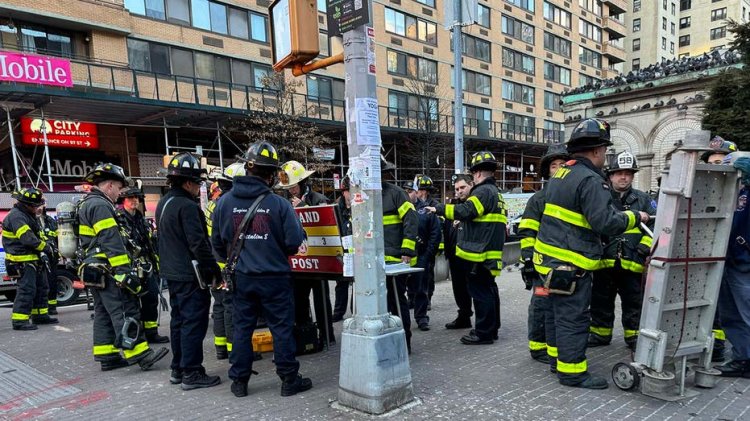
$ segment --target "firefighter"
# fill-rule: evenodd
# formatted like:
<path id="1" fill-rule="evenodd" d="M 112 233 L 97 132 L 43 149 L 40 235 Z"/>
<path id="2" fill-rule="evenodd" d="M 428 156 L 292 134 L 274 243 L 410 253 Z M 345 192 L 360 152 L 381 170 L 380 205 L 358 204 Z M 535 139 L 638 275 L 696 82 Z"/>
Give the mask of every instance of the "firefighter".
<path id="1" fill-rule="evenodd" d="M 110 163 L 97 165 L 83 180 L 92 185 L 91 191 L 77 205 L 77 216 L 80 249 L 83 259 L 79 274 L 84 282 L 90 289 L 94 298 L 93 351 L 94 359 L 101 363 L 101 370 L 106 371 L 137 363 L 142 370 L 148 370 L 169 352 L 163 347 L 155 351 L 150 349 L 140 326 L 140 313 L 138 295 L 142 293 L 143 287 L 132 267 L 132 261 L 116 219 L 116 210 L 114 204 L 123 188 L 129 184 L 122 168 Z M 119 354 L 123 350 L 124 358 Z"/>
<path id="2" fill-rule="evenodd" d="M 650 253 L 652 238 L 637 226 L 619 236 L 607 238 L 604 254 L 604 268 L 594 272 L 594 281 L 592 287 L 590 335 L 588 341 L 588 347 L 607 345 L 611 342 L 615 313 L 615 296 L 620 295 L 625 343 L 631 350 L 635 350 L 639 326 L 642 303 L 642 277 L 646 258 Z M 613 202 L 618 210 L 644 211 L 651 215 L 656 213 L 656 202 L 645 192 L 632 188 L 633 178 L 638 169 L 636 158 L 629 152 L 621 152 L 608 167 L 606 171 L 612 187 Z"/>
<path id="3" fill-rule="evenodd" d="M 443 237 L 445 245 L 445 254 L 448 260 L 453 294 L 458 308 L 458 313 L 457 318 L 445 325 L 446 329 L 464 329 L 472 327 L 471 318 L 473 316 L 472 305 L 472 300 L 468 290 L 467 279 L 467 273 L 463 259 L 456 257 L 456 248 L 458 236 L 463 229 L 463 222 L 458 220 L 444 222 L 444 228 Z M 456 174 L 452 176 L 454 188 L 454 198 L 451 204 L 456 205 L 464 202 L 468 199 L 473 184 L 473 180 L 471 174 Z"/>
<path id="4" fill-rule="evenodd" d="M 388 162 L 381 156 L 383 228 L 385 263 L 407 263 L 412 266 L 416 266 L 416 243 L 418 231 L 418 217 L 414 206 L 405 191 L 401 188 L 386 180 L 394 180 L 396 165 Z M 407 295 L 407 275 L 386 276 L 386 283 L 388 310 L 392 315 L 400 315 L 405 333 L 408 353 L 411 353 L 411 320 Z"/>
<path id="5" fill-rule="evenodd" d="M 324 320 L 328 320 L 328 337 L 331 343 L 335 343 L 330 293 L 328 282 L 322 283 L 318 280 L 295 278 L 293 284 L 295 299 L 295 323 L 299 326 L 312 323 L 310 312 L 310 292 L 313 294 L 315 317 L 318 326 L 321 343 L 326 336 L 323 324 Z M 292 160 L 284 163 L 279 172 L 279 181 L 274 188 L 285 190 L 293 207 L 300 207 L 324 205 L 329 204 L 327 199 L 323 194 L 313 191 L 306 180 L 315 172 L 306 170 L 304 166 L 296 161 Z"/>
<path id="6" fill-rule="evenodd" d="M 444 250 L 444 243 L 442 237 L 442 225 L 444 222 L 444 217 L 438 217 L 441 232 L 438 241 L 438 247 L 433 253 L 426 256 L 429 264 L 425 268 L 425 272 L 427 277 L 428 293 L 428 305 L 427 310 L 431 310 L 431 301 L 435 287 L 435 262 L 437 254 Z M 420 175 L 417 179 L 417 189 L 416 193 L 419 200 L 427 206 L 435 207 L 439 203 L 436 199 L 431 197 L 431 193 L 435 191 L 433 180 L 428 175 Z"/>
<path id="7" fill-rule="evenodd" d="M 709 149 L 702 154 L 700 159 L 705 163 L 719 165 L 723 164 L 730 154 L 739 150 L 735 142 L 727 141 L 720 136 L 714 136 L 709 143 Z M 712 328 L 714 335 L 714 345 L 712 355 L 712 362 L 725 362 L 726 334 L 722 327 L 721 318 L 721 302 L 719 302 L 716 311 Z"/>
<path id="8" fill-rule="evenodd" d="M 608 388 L 605 378 L 589 375 L 585 354 L 590 320 L 589 307 L 591 296 L 592 271 L 601 268 L 603 252 L 602 235 L 614 236 L 636 227 L 639 221 L 647 222 L 650 216 L 644 212 L 615 210 L 609 184 L 601 170 L 604 165 L 607 146 L 611 145 L 609 124 L 602 120 L 586 119 L 575 127 L 566 146 L 571 158 L 563 168 L 558 169 L 545 188 L 545 204 L 534 248 L 533 262 L 538 273 L 544 277 L 549 288 L 549 300 L 554 320 L 547 319 L 545 323 L 554 323 L 555 329 L 546 339 L 551 362 L 556 369 L 560 383 L 567 386 L 597 389 Z"/>
<path id="9" fill-rule="evenodd" d="M 498 164 L 493 154 L 488 151 L 479 151 L 472 156 L 470 170 L 472 174 L 474 185 L 466 202 L 459 204 L 440 204 L 436 207 L 426 207 L 430 211 L 435 212 L 449 220 L 463 220 L 463 229 L 459 234 L 456 247 L 456 257 L 462 259 L 467 272 L 467 285 L 475 306 L 475 329 L 461 338 L 461 343 L 471 345 L 492 344 L 497 337 L 500 324 L 499 294 L 495 279 L 502 268 L 502 252 L 505 238 L 507 219 L 507 212 L 502 196 L 496 186 L 494 176 Z"/>
<path id="10" fill-rule="evenodd" d="M 299 363 L 295 357 L 295 340 L 293 336 L 294 315 L 292 277 L 288 257 L 299 252 L 306 253 L 305 235 L 300 222 L 289 202 L 283 198 L 272 193 L 271 188 L 279 167 L 278 154 L 274 146 L 266 142 L 256 142 L 250 146 L 245 155 L 247 176 L 235 178 L 233 189 L 218 202 L 213 215 L 214 228 L 211 240 L 220 262 L 227 263 L 229 281 L 233 285 L 234 323 L 234 345 L 230 357 L 229 377 L 233 380 L 231 391 L 237 397 L 247 396 L 247 386 L 252 373 L 253 357 L 252 338 L 260 313 L 264 316 L 273 336 L 274 360 L 277 375 L 282 379 L 281 396 L 290 396 L 312 388 L 312 381 L 299 375 Z M 243 218 L 254 204 L 257 208 L 255 215 L 248 221 L 242 233 L 237 232 Z M 229 250 L 236 244 L 239 250 L 232 249 L 232 254 L 237 253 L 236 262 L 230 259 Z"/>
<path id="11" fill-rule="evenodd" d="M 528 310 L 528 330 L 529 350 L 532 358 L 537 361 L 548 364 L 549 360 L 546 339 L 546 329 L 553 328 L 545 326 L 546 309 L 548 308 L 548 292 L 533 265 L 533 251 L 545 202 L 544 196 L 545 190 L 543 189 L 536 192 L 528 201 L 518 228 L 518 233 L 521 238 L 521 259 L 523 263 L 522 276 L 527 290 L 533 290 Z M 563 144 L 551 144 L 545 155 L 541 158 L 540 169 L 542 180 L 548 180 L 567 161 L 569 157 Z"/>
<path id="12" fill-rule="evenodd" d="M 206 172 L 200 156 L 192 153 L 182 153 L 172 157 L 167 167 L 167 179 L 171 189 L 158 203 L 155 215 L 159 232 L 158 245 L 160 256 L 160 274 L 168 282 L 171 310 L 170 332 L 173 355 L 171 366 L 170 384 L 179 384 L 183 391 L 220 385 L 220 376 L 207 375 L 203 366 L 203 341 L 207 332 L 211 298 L 208 288 L 216 284 L 221 278 L 220 270 L 214 257 L 208 239 L 205 217 L 200 207 L 198 200 Z"/>
<path id="13" fill-rule="evenodd" d="M 341 181 L 340 185 L 341 195 L 337 201 L 337 206 L 340 219 L 339 224 L 341 228 L 341 236 L 352 236 L 351 201 L 349 177 L 344 177 Z M 341 321 L 346 313 L 349 301 L 349 289 L 353 280 L 351 277 L 336 281 L 335 292 L 335 299 L 332 322 L 336 322 Z"/>
<path id="14" fill-rule="evenodd" d="M 47 214 L 47 208 L 43 206 L 40 210 L 39 220 L 42 231 L 42 239 L 46 241 L 51 247 L 51 252 L 48 256 L 50 261 L 48 271 L 46 275 L 49 289 L 48 294 L 48 315 L 57 315 L 58 293 L 57 266 L 59 262 L 58 251 L 58 244 L 57 221 L 51 216 Z"/>
<path id="15" fill-rule="evenodd" d="M 18 286 L 11 316 L 13 330 L 37 330 L 37 324 L 51 324 L 58 323 L 58 319 L 48 316 L 48 286 L 46 276 L 46 268 L 50 263 L 49 256 L 53 254 L 52 246 L 44 241 L 42 231 L 36 216 L 37 212 L 44 204 L 43 192 L 36 188 L 25 188 L 11 194 L 17 202 L 6 216 L 2 222 L 2 243 L 5 250 L 5 264 L 9 275 L 18 279 Z"/>
<path id="16" fill-rule="evenodd" d="M 146 220 L 145 215 L 138 209 L 145 197 L 141 189 L 137 187 L 130 187 L 123 190 L 120 194 L 118 202 L 122 204 L 117 209 L 118 221 L 125 232 L 128 240 L 134 247 L 130 248 L 135 252 L 132 256 L 135 268 L 139 275 L 144 288 L 144 293 L 140 298 L 140 312 L 146 339 L 148 343 L 169 343 L 169 337 L 158 334 L 159 298 L 158 259 L 155 250 L 151 227 Z"/>

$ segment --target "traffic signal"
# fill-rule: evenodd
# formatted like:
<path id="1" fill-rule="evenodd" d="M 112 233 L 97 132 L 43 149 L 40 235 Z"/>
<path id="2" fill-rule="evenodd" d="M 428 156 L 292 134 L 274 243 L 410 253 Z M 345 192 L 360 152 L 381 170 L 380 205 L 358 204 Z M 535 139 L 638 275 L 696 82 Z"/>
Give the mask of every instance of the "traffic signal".
<path id="1" fill-rule="evenodd" d="M 278 72 L 286 68 L 290 68 L 296 65 L 303 65 L 319 55 L 319 38 L 316 0 L 274 0 L 269 9 L 272 35 L 273 69 Z"/>

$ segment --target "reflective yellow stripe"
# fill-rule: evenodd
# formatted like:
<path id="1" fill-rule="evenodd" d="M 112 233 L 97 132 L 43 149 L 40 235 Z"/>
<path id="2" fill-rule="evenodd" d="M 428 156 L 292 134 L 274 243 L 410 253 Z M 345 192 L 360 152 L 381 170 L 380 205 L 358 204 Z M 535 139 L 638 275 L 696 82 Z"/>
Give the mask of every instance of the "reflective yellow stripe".
<path id="1" fill-rule="evenodd" d="M 227 344 L 227 338 L 225 337 L 214 336 L 214 344 L 217 346 L 226 346 Z"/>
<path id="2" fill-rule="evenodd" d="M 623 259 L 621 259 L 620 264 L 623 269 L 637 273 L 643 273 L 644 269 L 644 265 L 629 260 Z"/>
<path id="3" fill-rule="evenodd" d="M 413 240 L 409 240 L 411 239 L 404 238 L 402 241 L 401 248 L 404 249 L 411 250 L 415 250 L 416 242 Z"/>
<path id="4" fill-rule="evenodd" d="M 39 260 L 39 256 L 35 254 L 19 255 L 6 254 L 5 257 L 7 261 L 16 262 L 23 262 L 34 261 Z"/>
<path id="5" fill-rule="evenodd" d="M 232 350 L 232 344 L 231 342 L 227 342 L 226 345 L 228 351 L 231 352 Z"/>
<path id="6" fill-rule="evenodd" d="M 36 309 L 39 315 L 44 315 L 48 314 L 48 308 L 39 308 L 41 309 Z"/>
<path id="7" fill-rule="evenodd" d="M 602 259 L 601 262 L 601 269 L 608 268 L 614 268 L 616 261 L 615 259 Z"/>
<path id="8" fill-rule="evenodd" d="M 446 204 L 445 207 L 444 214 L 446 219 L 448 219 L 453 220 L 454 218 L 455 205 L 453 204 Z"/>
<path id="9" fill-rule="evenodd" d="M 384 215 L 383 218 L 383 225 L 390 225 L 399 224 L 402 222 L 401 218 L 397 215 Z"/>
<path id="10" fill-rule="evenodd" d="M 570 374 L 576 374 L 585 373 L 587 370 L 587 361 L 585 360 L 581 362 L 577 363 L 568 363 L 561 361 L 558 358 L 557 365 L 557 370 L 559 373 Z"/>
<path id="11" fill-rule="evenodd" d="M 58 300 L 56 299 L 50 299 L 52 300 L 48 300 L 48 305 L 56 305 L 58 304 Z"/>
<path id="12" fill-rule="evenodd" d="M 115 257 L 108 258 L 109 263 L 112 267 L 126 265 L 130 263 L 130 259 L 128 255 L 126 254 L 122 254 L 124 255 L 113 256 Z"/>
<path id="13" fill-rule="evenodd" d="M 590 259 L 578 253 L 572 251 L 549 245 L 537 239 L 534 248 L 536 252 L 570 263 L 585 270 L 595 270 L 600 269 L 602 264 L 600 260 Z"/>
<path id="14" fill-rule="evenodd" d="M 444 250 L 445 244 L 444 246 L 444 242 L 440 241 L 442 242 L 439 243 L 438 250 Z"/>
<path id="15" fill-rule="evenodd" d="M 154 329 L 158 327 L 158 322 L 156 321 L 143 321 L 144 329 Z"/>
<path id="16" fill-rule="evenodd" d="M 49 231 L 48 231 L 47 235 L 52 237 L 56 237 L 58 236 L 58 232 L 56 231 L 51 230 Z"/>
<path id="17" fill-rule="evenodd" d="M 601 327 L 590 326 L 589 330 L 590 332 L 603 337 L 611 337 L 613 332 L 613 328 Z"/>
<path id="18" fill-rule="evenodd" d="M 533 219 L 523 218 L 520 222 L 518 227 L 519 231 L 521 229 L 530 229 L 535 231 L 539 231 L 540 224 L 539 221 Z"/>
<path id="19" fill-rule="evenodd" d="M 40 243 L 35 249 L 38 251 L 43 251 L 46 246 L 46 242 L 44 241 L 40 241 Z"/>
<path id="20" fill-rule="evenodd" d="M 544 276 L 546 276 L 551 270 L 551 268 L 538 264 L 535 263 L 534 266 L 536 272 Z"/>
<path id="21" fill-rule="evenodd" d="M 625 211 L 628 217 L 628 224 L 626 228 L 626 231 L 631 229 L 632 228 L 636 227 L 640 219 L 636 217 L 636 214 L 632 211 Z"/>
<path id="22" fill-rule="evenodd" d="M 456 249 L 456 256 L 468 261 L 480 263 L 491 259 L 502 260 L 502 251 L 487 251 L 480 253 L 469 252 L 464 250 L 457 246 Z"/>
<path id="23" fill-rule="evenodd" d="M 400 257 L 388 256 L 386 254 L 385 258 L 385 262 L 395 262 L 399 263 L 401 262 L 401 258 Z"/>
<path id="24" fill-rule="evenodd" d="M 18 239 L 19 238 L 26 232 L 30 230 L 30 229 L 29 225 L 22 225 L 15 233 Z"/>
<path id="25" fill-rule="evenodd" d="M 550 357 L 557 358 L 558 356 L 558 349 L 559 348 L 548 345 L 547 346 L 547 353 Z"/>
<path id="26" fill-rule="evenodd" d="M 543 350 L 547 348 L 547 344 L 543 342 L 529 341 L 529 349 L 532 351 L 536 351 Z"/>
<path id="27" fill-rule="evenodd" d="M 484 208 L 480 200 L 475 196 L 470 196 L 467 201 L 468 202 L 473 204 L 477 212 L 478 216 L 480 216 L 484 214 Z"/>
<path id="28" fill-rule="evenodd" d="M 648 236 L 649 235 L 644 235 L 641 239 L 639 243 L 644 245 L 650 249 L 652 246 L 652 241 L 653 241 L 652 237 Z"/>
<path id="29" fill-rule="evenodd" d="M 115 219 L 110 217 L 102 220 L 94 224 L 93 228 L 95 233 L 97 234 L 106 229 L 117 227 L 117 223 Z"/>
<path id="30" fill-rule="evenodd" d="M 137 356 L 149 350 L 148 343 L 144 341 L 138 344 L 131 350 L 126 350 L 128 349 L 123 350 L 124 357 L 127 359 Z"/>
<path id="31" fill-rule="evenodd" d="M 563 221 L 573 225 L 588 229 L 593 229 L 582 214 L 569 210 L 557 205 L 546 203 L 543 214 Z"/>
<path id="32" fill-rule="evenodd" d="M 640 229 L 636 227 L 628 230 L 623 233 L 624 234 L 642 234 L 642 233 Z"/>
<path id="33" fill-rule="evenodd" d="M 30 319 L 30 315 L 26 314 L 18 313 L 13 312 L 11 318 L 11 320 L 25 321 Z"/>
<path id="34" fill-rule="evenodd" d="M 507 218 L 505 215 L 496 213 L 492 213 L 483 215 L 473 219 L 473 222 L 483 222 L 502 223 L 507 224 Z"/>
<path id="35" fill-rule="evenodd" d="M 97 356 L 98 355 L 104 355 L 115 354 L 119 353 L 119 349 L 115 347 L 116 346 L 109 344 L 111 345 L 94 345 L 93 348 L 93 355 Z"/>
<path id="36" fill-rule="evenodd" d="M 31 315 L 39 315 L 39 309 L 35 308 L 32 308 L 31 313 Z"/>
<path id="37" fill-rule="evenodd" d="M 79 235 L 85 236 L 94 237 L 96 234 L 93 228 L 85 225 L 79 225 Z"/>
<path id="38" fill-rule="evenodd" d="M 226 263 L 224 262 L 218 262 L 217 260 L 217 263 L 220 269 L 224 269 L 226 267 Z"/>
<path id="39" fill-rule="evenodd" d="M 714 333 L 715 339 L 722 340 L 726 340 L 726 336 L 724 331 L 720 329 L 713 329 L 712 332 Z"/>
<path id="40" fill-rule="evenodd" d="M 492 275 L 496 277 L 500 275 L 501 271 L 499 270 L 490 270 L 491 275 Z"/>
<path id="41" fill-rule="evenodd" d="M 534 247 L 535 241 L 536 243 L 536 238 L 534 237 L 527 237 L 521 239 L 520 244 L 521 249 L 530 248 Z"/>
<path id="42" fill-rule="evenodd" d="M 625 329 L 624 332 L 624 338 L 630 338 L 638 335 L 638 330 L 631 330 Z"/>
<path id="43" fill-rule="evenodd" d="M 7 230 L 3 230 L 2 235 L 2 237 L 13 239 L 17 239 L 18 237 L 14 232 Z"/>
<path id="44" fill-rule="evenodd" d="M 415 209 L 414 205 L 410 202 L 407 201 L 402 204 L 398 209 L 398 215 L 400 219 L 403 219 L 406 214 L 409 210 L 415 210 Z"/>

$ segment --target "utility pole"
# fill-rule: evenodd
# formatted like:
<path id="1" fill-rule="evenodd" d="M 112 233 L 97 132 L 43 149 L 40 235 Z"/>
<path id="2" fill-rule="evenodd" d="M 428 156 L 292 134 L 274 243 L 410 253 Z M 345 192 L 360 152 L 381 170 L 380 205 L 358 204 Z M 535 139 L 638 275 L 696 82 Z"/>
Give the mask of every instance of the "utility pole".
<path id="1" fill-rule="evenodd" d="M 454 57 L 454 145 L 455 149 L 454 162 L 454 169 L 456 174 L 464 172 L 464 138 L 463 101 L 462 96 L 463 92 L 462 63 L 462 8 L 461 0 L 453 0 L 453 12 L 454 21 L 452 26 Z"/>
<path id="2" fill-rule="evenodd" d="M 382 202 L 380 172 L 381 141 L 380 137 L 374 61 L 374 45 L 368 39 L 368 27 L 363 25 L 343 33 L 344 46 L 347 140 L 349 157 L 352 203 L 352 218 L 356 307 L 353 317 L 345 321 L 342 335 L 338 400 L 340 405 L 372 414 L 381 414 L 414 400 L 405 335 L 401 319 L 388 313 L 387 305 L 382 216 Z M 372 0 L 365 7 L 372 7 Z"/>

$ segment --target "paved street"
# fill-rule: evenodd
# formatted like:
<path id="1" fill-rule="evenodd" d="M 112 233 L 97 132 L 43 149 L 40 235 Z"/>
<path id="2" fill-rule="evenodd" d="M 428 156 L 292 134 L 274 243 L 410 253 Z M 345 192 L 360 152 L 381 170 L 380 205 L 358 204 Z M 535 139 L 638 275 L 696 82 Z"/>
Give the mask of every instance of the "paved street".
<path id="1" fill-rule="evenodd" d="M 222 385 L 211 389 L 185 392 L 168 382 L 168 360 L 160 362 L 154 371 L 145 372 L 133 367 L 103 374 L 91 358 L 91 323 L 85 305 L 63 308 L 60 312 L 61 325 L 44 326 L 34 333 L 11 331 L 9 305 L 2 305 L 0 329 L 0 419 L 16 420 L 37 419 L 129 419 L 363 419 L 369 417 L 356 413 L 339 411 L 330 406 L 337 396 L 338 346 L 327 352 L 301 357 L 302 373 L 312 378 L 315 388 L 294 397 L 279 397 L 280 381 L 274 373 L 270 353 L 254 367 L 261 374 L 251 379 L 248 398 L 239 399 L 230 394 L 226 363 L 215 360 L 210 332 L 204 343 L 207 372 L 222 375 Z M 600 392 L 562 387 L 546 367 L 529 359 L 526 342 L 526 311 L 529 295 L 523 288 L 519 273 L 503 271 L 499 282 L 502 300 L 502 327 L 499 340 L 495 345 L 473 347 L 461 345 L 458 340 L 466 331 L 447 331 L 442 326 L 455 316 L 455 308 L 449 282 L 439 282 L 433 302 L 430 332 L 414 331 L 411 361 L 414 391 L 422 403 L 393 416 L 402 419 L 487 419 L 686 420 L 750 420 L 750 379 L 722 379 L 717 386 L 688 401 L 666 403 L 635 393 L 624 393 L 613 385 Z M 614 345 L 589 351 L 590 371 L 608 376 L 614 363 L 630 358 L 621 338 L 622 330 L 616 327 Z M 342 324 L 337 323 L 337 338 Z"/>

